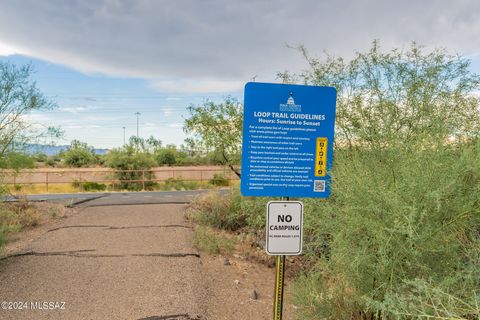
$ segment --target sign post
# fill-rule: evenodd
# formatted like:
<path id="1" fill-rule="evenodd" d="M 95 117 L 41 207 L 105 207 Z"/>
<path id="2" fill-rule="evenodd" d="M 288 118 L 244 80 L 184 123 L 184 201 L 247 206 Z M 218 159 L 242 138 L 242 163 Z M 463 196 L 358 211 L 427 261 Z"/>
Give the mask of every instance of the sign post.
<path id="1" fill-rule="evenodd" d="M 266 250 L 268 255 L 276 255 L 276 270 L 274 300 L 274 320 L 282 320 L 283 304 L 284 280 L 286 261 L 286 255 L 300 255 L 302 251 L 303 217 L 303 203 L 298 201 L 288 201 L 288 197 L 286 201 L 272 201 L 268 202 L 267 207 Z"/>
<path id="2" fill-rule="evenodd" d="M 281 320 L 283 316 L 283 304 L 284 282 L 285 266 L 286 256 L 284 255 L 276 256 L 276 274 L 275 281 L 274 304 L 274 308 L 273 312 L 274 316 L 274 320 Z"/>
<path id="3" fill-rule="evenodd" d="M 332 167 L 336 98 L 336 90 L 332 87 L 327 87 L 249 82 L 245 87 L 242 154 L 241 193 L 245 196 L 281 197 L 287 201 L 270 201 L 267 205 L 266 246 L 267 254 L 276 256 L 276 269 L 274 303 L 274 320 L 282 320 L 284 283 L 286 255 L 300 255 L 302 251 L 303 221 L 303 202 L 287 200 L 291 197 L 327 198 L 330 194 L 330 172 Z"/>

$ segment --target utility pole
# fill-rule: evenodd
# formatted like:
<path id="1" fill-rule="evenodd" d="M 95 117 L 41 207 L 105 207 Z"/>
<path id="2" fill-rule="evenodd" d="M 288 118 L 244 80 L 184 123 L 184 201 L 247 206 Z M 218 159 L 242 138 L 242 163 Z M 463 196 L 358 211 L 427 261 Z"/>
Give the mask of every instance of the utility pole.
<path id="1" fill-rule="evenodd" d="M 122 127 L 123 131 L 123 146 L 125 146 L 125 141 L 126 143 L 125 137 L 126 137 L 125 133 L 126 131 L 126 127 L 124 126 Z"/>
<path id="2" fill-rule="evenodd" d="M 139 120 L 140 112 L 136 112 L 135 115 L 137 116 L 137 120 L 136 135 L 138 141 L 139 135 Z"/>

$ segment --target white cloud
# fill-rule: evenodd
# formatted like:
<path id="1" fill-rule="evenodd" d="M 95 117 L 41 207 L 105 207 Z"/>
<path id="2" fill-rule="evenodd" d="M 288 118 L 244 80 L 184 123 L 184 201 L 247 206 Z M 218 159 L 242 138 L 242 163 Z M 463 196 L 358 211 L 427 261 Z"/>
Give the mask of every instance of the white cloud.
<path id="1" fill-rule="evenodd" d="M 66 112 L 70 113 L 75 114 L 81 113 L 83 111 L 90 110 L 93 108 L 83 107 L 79 106 L 81 107 L 63 107 L 58 109 L 58 111 L 62 112 Z"/>
<path id="2" fill-rule="evenodd" d="M 171 116 L 173 113 L 173 112 L 172 108 L 166 107 L 162 109 L 163 113 L 164 116 L 167 117 Z"/>
<path id="3" fill-rule="evenodd" d="M 186 79 L 179 79 L 175 80 L 152 80 L 150 83 L 150 87 L 154 89 L 162 92 L 175 93 L 208 93 L 231 92 L 237 92 L 242 90 L 243 83 L 239 81 L 230 81 L 208 80 Z"/>
<path id="4" fill-rule="evenodd" d="M 62 126 L 62 128 L 71 129 L 89 129 L 102 128 L 102 126 L 98 125 L 70 125 L 66 126 Z"/>
<path id="5" fill-rule="evenodd" d="M 286 69 L 296 71 L 308 66 L 296 50 L 287 49 L 284 44 L 303 44 L 313 53 L 328 52 L 348 57 L 356 50 L 369 49 L 372 39 L 380 39 L 384 48 L 401 47 L 414 40 L 429 47 L 440 46 L 454 52 L 471 55 L 480 53 L 480 42 L 475 40 L 480 32 L 480 2 L 475 0 L 373 1 L 365 0 L 317 1 L 312 0 L 244 1 L 229 1 L 215 0 L 207 1 L 95 0 L 55 1 L 54 0 L 0 1 L 0 54 L 11 54 L 16 52 L 68 66 L 84 72 L 101 73 L 117 76 L 137 77 L 150 79 L 154 88 L 174 93 L 186 92 L 199 93 L 235 91 L 239 89 L 238 82 L 245 82 L 255 75 L 264 79 Z"/>
<path id="6" fill-rule="evenodd" d="M 183 123 L 172 123 L 168 125 L 168 127 L 173 128 L 181 128 L 183 127 Z"/>
<path id="7" fill-rule="evenodd" d="M 0 40 L 0 56 L 7 56 L 16 54 L 20 54 L 21 52 L 20 50 L 16 49 L 13 47 L 8 45 L 1 42 L 1 38 Z"/>

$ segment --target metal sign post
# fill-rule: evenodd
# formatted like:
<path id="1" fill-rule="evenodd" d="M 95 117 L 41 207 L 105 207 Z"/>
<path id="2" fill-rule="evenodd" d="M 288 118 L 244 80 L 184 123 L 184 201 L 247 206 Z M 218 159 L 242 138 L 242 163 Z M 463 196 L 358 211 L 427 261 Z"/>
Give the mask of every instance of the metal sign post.
<path id="1" fill-rule="evenodd" d="M 284 279 L 286 259 L 285 254 L 280 256 L 276 256 L 276 275 L 275 280 L 274 303 L 274 310 L 273 312 L 274 316 L 274 320 L 282 320 L 283 308 Z"/>
<path id="2" fill-rule="evenodd" d="M 274 320 L 281 320 L 283 312 L 284 283 L 286 263 L 286 255 L 300 255 L 302 251 L 303 215 L 303 203 L 299 201 L 288 201 L 288 197 L 286 201 L 270 201 L 267 205 L 266 250 L 268 255 L 276 255 L 276 271 L 275 280 L 274 303 Z"/>

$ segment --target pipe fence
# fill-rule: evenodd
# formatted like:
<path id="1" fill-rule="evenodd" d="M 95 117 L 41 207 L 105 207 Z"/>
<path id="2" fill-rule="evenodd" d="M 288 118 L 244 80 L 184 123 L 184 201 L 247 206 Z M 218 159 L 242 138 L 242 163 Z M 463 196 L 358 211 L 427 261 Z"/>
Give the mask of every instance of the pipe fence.
<path id="1" fill-rule="evenodd" d="M 118 190 L 126 184 L 135 183 L 140 184 L 144 191 L 149 184 L 156 183 L 161 183 L 179 181 L 204 183 L 211 182 L 216 179 L 223 179 L 230 182 L 239 180 L 236 174 L 229 169 L 223 167 L 215 168 L 184 169 L 180 168 L 156 168 L 141 170 L 92 169 L 40 170 L 23 170 L 18 172 L 11 170 L 1 170 L 0 174 L 3 178 L 1 182 L 7 185 L 11 185 L 15 188 L 22 185 L 44 185 L 47 192 L 49 191 L 49 185 L 58 184 L 74 184 L 80 186 L 90 183 L 106 184 L 110 186 L 112 191 Z"/>

